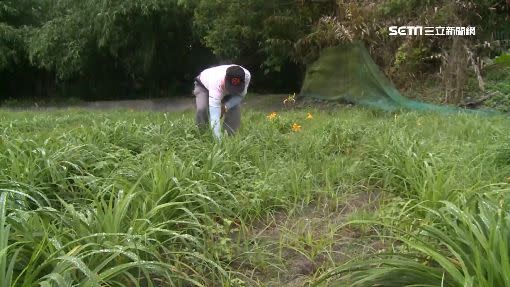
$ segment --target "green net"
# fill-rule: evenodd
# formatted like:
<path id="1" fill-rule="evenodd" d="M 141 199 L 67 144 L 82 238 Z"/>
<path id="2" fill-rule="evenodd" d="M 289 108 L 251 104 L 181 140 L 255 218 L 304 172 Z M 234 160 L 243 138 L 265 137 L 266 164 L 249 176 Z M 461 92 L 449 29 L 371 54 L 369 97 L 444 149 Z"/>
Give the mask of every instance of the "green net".
<path id="1" fill-rule="evenodd" d="M 346 101 L 354 104 L 389 111 L 407 109 L 425 111 L 434 111 L 442 113 L 455 113 L 460 111 L 475 112 L 470 110 L 441 105 L 434 105 L 408 99 L 402 96 L 392 83 L 386 77 L 372 59 L 363 43 L 354 43 L 331 48 L 325 49 L 318 60 L 308 69 L 302 88 L 300 96 L 326 100 Z"/>

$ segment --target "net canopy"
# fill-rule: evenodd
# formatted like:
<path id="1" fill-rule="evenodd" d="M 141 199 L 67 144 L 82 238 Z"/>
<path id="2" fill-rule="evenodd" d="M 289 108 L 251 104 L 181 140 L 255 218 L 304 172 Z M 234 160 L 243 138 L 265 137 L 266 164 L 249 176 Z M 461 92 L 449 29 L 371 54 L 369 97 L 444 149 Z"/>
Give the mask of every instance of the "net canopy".
<path id="1" fill-rule="evenodd" d="M 382 72 L 372 59 L 363 43 L 359 42 L 325 49 L 318 60 L 309 67 L 299 96 L 319 99 L 344 101 L 363 106 L 388 111 L 407 109 L 423 111 L 433 111 L 442 113 L 471 112 L 477 111 L 442 105 L 437 105 L 411 100 L 402 96 L 395 87 Z"/>

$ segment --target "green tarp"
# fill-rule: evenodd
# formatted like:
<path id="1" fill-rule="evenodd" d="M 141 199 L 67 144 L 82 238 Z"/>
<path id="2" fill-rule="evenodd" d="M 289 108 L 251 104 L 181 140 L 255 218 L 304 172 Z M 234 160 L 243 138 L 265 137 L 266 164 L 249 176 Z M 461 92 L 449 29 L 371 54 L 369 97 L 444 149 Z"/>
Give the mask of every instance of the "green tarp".
<path id="1" fill-rule="evenodd" d="M 454 107 L 439 105 L 434 105 L 408 99 L 402 96 L 392 83 L 386 77 L 372 59 L 363 43 L 354 43 L 331 48 L 325 49 L 318 60 L 312 65 L 308 69 L 301 91 L 300 96 L 326 100 L 340 100 L 363 106 L 389 111 L 404 109 L 427 111 L 435 111 L 445 113 L 464 111 L 473 111 Z"/>

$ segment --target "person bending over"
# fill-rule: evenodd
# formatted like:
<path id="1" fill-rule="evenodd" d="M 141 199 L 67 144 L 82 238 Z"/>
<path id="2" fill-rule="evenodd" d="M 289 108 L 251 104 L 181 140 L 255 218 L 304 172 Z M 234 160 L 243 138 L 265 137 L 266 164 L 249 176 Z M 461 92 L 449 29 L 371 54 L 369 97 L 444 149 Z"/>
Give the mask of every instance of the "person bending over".
<path id="1" fill-rule="evenodd" d="M 223 127 L 229 135 L 233 135 L 240 127 L 241 117 L 240 105 L 247 93 L 251 78 L 250 72 L 246 69 L 238 65 L 222 65 L 209 68 L 201 72 L 195 79 L 193 93 L 196 99 L 196 123 L 199 128 L 206 129 L 209 123 L 216 138 L 221 139 L 220 119 L 224 116 Z"/>

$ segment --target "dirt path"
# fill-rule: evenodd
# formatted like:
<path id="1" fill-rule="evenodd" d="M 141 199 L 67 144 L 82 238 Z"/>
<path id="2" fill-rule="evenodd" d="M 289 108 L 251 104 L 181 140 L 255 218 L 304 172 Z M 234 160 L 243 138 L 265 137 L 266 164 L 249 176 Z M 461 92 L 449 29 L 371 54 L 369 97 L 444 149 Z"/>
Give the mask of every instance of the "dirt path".
<path id="1" fill-rule="evenodd" d="M 194 97 L 172 97 L 170 98 L 134 100 L 108 101 L 102 101 L 84 102 L 73 105 L 47 106 L 13 107 L 7 107 L 7 109 L 16 111 L 23 110 L 29 110 L 48 111 L 72 108 L 80 108 L 94 110 L 132 109 L 139 111 L 145 111 L 178 112 L 195 109 Z M 242 106 L 263 111 L 277 111 L 283 108 L 282 102 L 285 95 L 270 94 L 270 95 L 249 94 Z"/>
<path id="2" fill-rule="evenodd" d="M 77 107 L 92 109 L 104 110 L 113 109 L 128 109 L 141 110 L 164 111 L 172 112 L 173 111 L 183 111 L 194 108 L 194 99 L 190 97 L 177 97 L 173 98 L 158 99 L 148 100 L 134 100 L 112 101 L 99 101 L 83 103 Z"/>
<path id="3" fill-rule="evenodd" d="M 376 252 L 384 247 L 379 240 L 371 239 L 359 228 L 342 226 L 353 216 L 367 212 L 372 212 L 379 208 L 381 197 L 380 192 L 359 192 L 361 193 L 344 195 L 342 200 L 325 198 L 293 214 L 276 213 L 273 218 L 246 228 L 243 237 L 234 237 L 233 242 L 251 242 L 245 253 L 250 255 L 248 260 L 234 261 L 232 268 L 246 276 L 248 282 L 247 286 L 282 287 L 302 287 L 307 286 L 327 271 L 329 267 L 338 266 L 355 257 L 363 254 Z"/>

